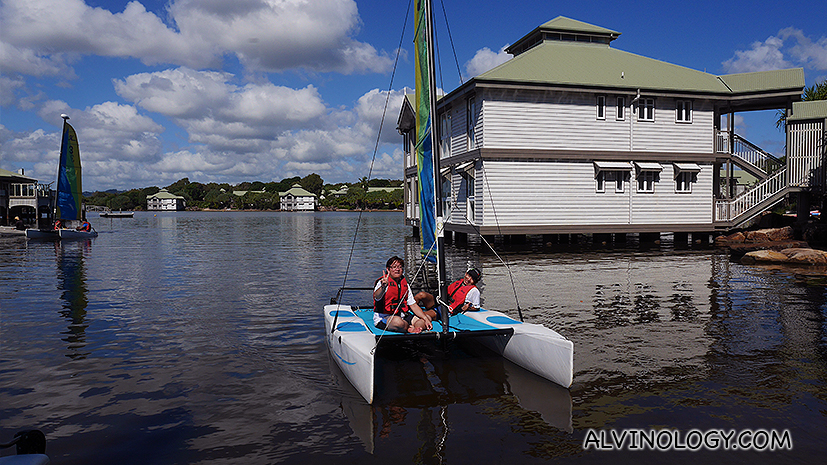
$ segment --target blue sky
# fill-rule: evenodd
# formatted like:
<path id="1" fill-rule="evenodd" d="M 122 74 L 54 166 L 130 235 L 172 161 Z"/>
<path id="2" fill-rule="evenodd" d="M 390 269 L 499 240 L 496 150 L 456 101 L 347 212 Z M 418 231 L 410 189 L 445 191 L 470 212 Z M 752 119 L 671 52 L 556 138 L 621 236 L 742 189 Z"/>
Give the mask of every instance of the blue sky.
<path id="1" fill-rule="evenodd" d="M 51 183 L 56 171 L 61 113 L 69 114 L 78 133 L 84 168 L 84 190 L 124 189 L 167 185 L 184 177 L 200 182 L 274 181 L 318 172 L 327 182 L 352 182 L 368 174 L 400 38 L 402 47 L 372 177 L 402 178 L 401 139 L 394 129 L 404 90 L 413 86 L 411 17 L 402 38 L 407 0 L 348 0 L 4 0 L 0 5 L 0 167 Z M 827 9 L 822 1 L 799 1 L 792 8 L 781 2 L 716 1 L 600 2 L 445 0 L 436 4 L 443 88 L 449 92 L 458 86 L 460 72 L 465 80 L 510 58 L 502 50 L 536 27 L 560 15 L 622 32 L 614 48 L 715 74 L 803 67 L 807 86 L 827 79 Z M 783 135 L 774 128 L 774 112 L 738 115 L 737 132 L 769 151 L 783 154 Z M 443 4 L 457 55 L 455 62 L 444 26 Z"/>

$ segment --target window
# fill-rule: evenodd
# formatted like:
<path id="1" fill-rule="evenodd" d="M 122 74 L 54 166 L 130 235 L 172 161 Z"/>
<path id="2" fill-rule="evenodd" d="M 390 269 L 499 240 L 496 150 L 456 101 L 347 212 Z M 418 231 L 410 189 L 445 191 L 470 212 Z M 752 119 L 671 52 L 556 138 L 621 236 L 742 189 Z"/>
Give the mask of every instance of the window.
<path id="1" fill-rule="evenodd" d="M 595 192 L 602 193 L 606 191 L 606 185 L 614 189 L 614 192 L 619 193 L 624 193 L 625 178 L 626 174 L 624 171 L 601 171 L 597 174 L 596 181 L 597 183 Z"/>
<path id="2" fill-rule="evenodd" d="M 625 118 L 625 97 L 617 97 L 617 102 L 616 111 L 617 109 L 616 118 L 618 120 L 624 120 Z"/>
<path id="3" fill-rule="evenodd" d="M 467 100 L 467 123 L 468 151 L 476 149 L 476 126 L 477 110 L 474 96 Z"/>
<path id="4" fill-rule="evenodd" d="M 450 170 L 442 178 L 441 192 L 443 205 L 442 206 L 442 210 L 444 218 L 450 218 L 451 212 L 451 175 Z"/>
<path id="5" fill-rule="evenodd" d="M 691 193 L 692 189 L 692 183 L 697 182 L 697 175 L 701 170 L 700 166 L 695 163 L 682 163 L 674 163 L 675 181 L 675 191 L 678 193 Z"/>
<path id="6" fill-rule="evenodd" d="M 676 122 L 683 123 L 692 123 L 692 101 L 686 100 L 677 100 L 676 105 Z"/>
<path id="7" fill-rule="evenodd" d="M 654 192 L 654 185 L 659 179 L 659 173 L 656 171 L 639 171 L 637 177 L 638 185 L 637 192 L 650 193 Z"/>
<path id="8" fill-rule="evenodd" d="M 441 141 L 440 150 L 440 159 L 450 157 L 451 155 L 451 120 L 450 109 L 447 109 L 440 117 L 440 137 Z"/>
<path id="9" fill-rule="evenodd" d="M 691 193 L 691 187 L 692 183 L 696 180 L 696 173 L 691 172 L 687 171 L 681 171 L 677 173 L 676 180 L 676 192 L 681 193 Z"/>
<path id="10" fill-rule="evenodd" d="M 475 220 L 475 179 L 471 173 L 465 173 L 466 183 L 466 217 L 469 222 L 473 223 Z"/>
<path id="11" fill-rule="evenodd" d="M 639 112 L 638 119 L 641 121 L 654 121 L 654 110 L 655 102 L 653 98 L 641 98 L 639 101 Z"/>
<path id="12" fill-rule="evenodd" d="M 598 95 L 596 98 L 596 118 L 599 120 L 605 120 L 606 97 L 602 95 Z"/>

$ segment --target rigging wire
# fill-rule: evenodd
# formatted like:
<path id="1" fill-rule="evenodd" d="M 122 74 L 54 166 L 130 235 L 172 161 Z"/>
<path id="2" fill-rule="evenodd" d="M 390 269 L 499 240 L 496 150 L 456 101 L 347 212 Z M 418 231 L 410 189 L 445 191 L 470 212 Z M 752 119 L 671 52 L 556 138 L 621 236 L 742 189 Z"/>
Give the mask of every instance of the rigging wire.
<path id="1" fill-rule="evenodd" d="M 448 19 L 447 14 L 443 0 L 440 0 L 440 2 L 445 20 L 446 27 L 454 58 L 457 69 L 460 85 L 464 84 L 463 80 L 453 40 Z"/>
<path id="2" fill-rule="evenodd" d="M 513 274 L 510 267 L 507 262 L 503 261 L 508 272 L 511 283 L 517 309 L 520 321 L 524 321 L 517 293 Z M 490 187 L 489 186 L 488 193 L 491 206 L 498 232 L 502 235 L 501 231 Z M 484 180 L 484 184 L 491 186 L 484 168 L 482 170 Z M 493 251 L 493 247 L 486 241 L 480 233 L 480 236 Z M 495 255 L 500 258 L 498 254 L 494 251 Z"/>
<path id="3" fill-rule="evenodd" d="M 371 178 L 380 141 L 382 129 L 384 123 L 390 97 L 392 93 L 394 80 L 401 52 L 408 20 L 413 0 L 409 0 L 403 25 L 402 32 L 399 42 L 386 98 L 383 109 L 382 116 L 377 135 L 368 175 L 366 180 L 365 191 Z M 342 290 L 346 286 L 349 269 L 351 265 L 357 237 L 363 213 L 366 205 L 367 195 L 359 212 L 356 228 L 354 232 L 353 238 L 342 285 Z M 335 331 L 339 312 L 337 308 L 331 330 L 331 333 Z M 339 292 L 336 303 L 338 308 L 340 306 L 343 293 Z"/>

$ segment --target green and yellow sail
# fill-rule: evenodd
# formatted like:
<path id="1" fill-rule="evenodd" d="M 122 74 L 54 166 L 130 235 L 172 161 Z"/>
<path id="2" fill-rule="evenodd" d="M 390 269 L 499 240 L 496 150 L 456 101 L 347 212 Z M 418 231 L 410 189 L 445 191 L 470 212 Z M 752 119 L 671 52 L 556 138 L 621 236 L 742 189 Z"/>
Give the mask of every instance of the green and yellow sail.
<path id="1" fill-rule="evenodd" d="M 81 220 L 82 187 L 80 153 L 76 133 L 72 126 L 64 119 L 63 131 L 57 181 L 57 193 L 55 219 L 66 220 Z"/>

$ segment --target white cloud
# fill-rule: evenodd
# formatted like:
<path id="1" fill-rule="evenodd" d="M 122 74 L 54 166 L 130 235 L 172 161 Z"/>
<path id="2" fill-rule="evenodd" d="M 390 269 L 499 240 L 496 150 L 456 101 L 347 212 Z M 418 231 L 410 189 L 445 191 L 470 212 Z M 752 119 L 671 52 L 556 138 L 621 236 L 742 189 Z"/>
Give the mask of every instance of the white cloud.
<path id="1" fill-rule="evenodd" d="M 806 36 L 801 30 L 793 28 L 785 28 L 780 31 L 779 35 L 783 40 L 794 39 L 796 44 L 791 47 L 789 51 L 790 54 L 796 62 L 803 64 L 804 67 L 817 70 L 827 70 L 827 36 L 824 36 L 815 41 Z"/>
<path id="2" fill-rule="evenodd" d="M 190 142 L 199 145 L 201 152 L 193 155 L 218 154 L 224 159 L 232 161 L 231 168 L 225 163 L 206 163 L 207 158 L 191 159 L 192 168 L 211 173 L 217 170 L 247 172 L 255 165 L 260 170 L 275 166 L 288 171 L 311 167 L 316 171 L 328 171 L 334 175 L 337 161 L 347 160 L 351 163 L 362 163 L 371 156 L 386 100 L 389 94 L 383 141 L 398 145 L 400 137 L 395 130 L 396 119 L 405 91 L 388 91 L 371 90 L 359 98 L 353 110 L 328 108 L 314 86 L 294 89 L 269 83 L 252 83 L 241 86 L 233 84 L 234 76 L 228 73 L 206 72 L 180 68 L 130 76 L 114 83 L 118 94 L 145 109 L 173 118 L 178 125 L 187 131 Z M 175 171 L 180 168 L 164 167 Z M 273 177 L 280 177 L 276 170 Z"/>
<path id="3" fill-rule="evenodd" d="M 90 6 L 81 0 L 5 0 L 0 8 L 0 29 L 2 33 L 0 64 L 4 69 L 29 75 L 55 75 L 66 69 L 64 55 L 93 55 L 113 57 L 134 57 L 149 65 L 166 63 L 198 69 L 217 67 L 225 54 L 235 55 L 248 69 L 271 71 L 303 69 L 319 72 L 333 71 L 343 73 L 386 72 L 392 65 L 391 58 L 368 44 L 357 41 L 352 37 L 358 31 L 359 19 L 355 0 L 243 0 L 230 2 L 214 0 L 174 0 L 167 8 L 171 25 L 136 1 L 129 2 L 121 13 Z"/>
<path id="4" fill-rule="evenodd" d="M 97 185 L 95 179 L 101 180 L 100 186 L 108 186 L 108 180 L 120 176 L 134 176 L 137 171 L 133 165 L 125 172 L 111 171 L 111 166 L 121 166 L 126 163 L 150 164 L 161 157 L 161 143 L 158 135 L 165 129 L 147 117 L 139 115 L 135 107 L 111 102 L 106 102 L 81 110 L 73 109 L 63 101 L 48 101 L 41 104 L 38 113 L 44 120 L 54 125 L 54 131 L 39 129 L 27 133 L 13 134 L 3 138 L 0 148 L 4 156 L 4 163 L 15 162 L 30 164 L 33 168 L 26 173 L 46 183 L 54 179 L 60 145 L 61 114 L 65 113 L 71 116 L 70 122 L 77 132 L 84 172 L 84 186 Z"/>
<path id="5" fill-rule="evenodd" d="M 496 53 L 486 47 L 477 51 L 472 59 L 465 64 L 466 70 L 469 77 L 475 77 L 496 67 L 506 62 L 512 58 L 512 56 L 504 51 L 509 45 L 504 46 Z"/>
<path id="6" fill-rule="evenodd" d="M 738 73 L 773 70 L 797 67 L 820 70 L 827 70 L 827 37 L 822 37 L 815 41 L 806 36 L 801 30 L 793 28 L 784 28 L 775 36 L 771 36 L 762 42 L 758 41 L 754 42 L 749 50 L 736 50 L 733 57 L 722 63 L 725 73 Z"/>

